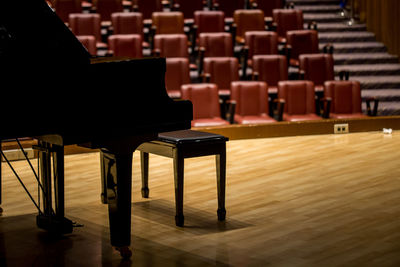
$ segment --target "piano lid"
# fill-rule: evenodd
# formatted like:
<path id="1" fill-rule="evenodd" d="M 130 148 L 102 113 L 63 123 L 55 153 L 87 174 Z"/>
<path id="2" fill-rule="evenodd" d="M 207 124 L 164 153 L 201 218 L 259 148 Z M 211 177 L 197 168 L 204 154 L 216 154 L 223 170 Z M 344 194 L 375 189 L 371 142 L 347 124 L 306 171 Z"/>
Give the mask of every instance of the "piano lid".
<path id="1" fill-rule="evenodd" d="M 90 55 L 84 47 L 56 14 L 48 5 L 44 0 L 33 0 L 3 1 L 0 1 L 0 63 L 2 67 L 11 65 L 18 66 L 18 69 L 42 66 L 44 70 L 50 67 L 70 65 L 85 65 L 90 64 Z"/>

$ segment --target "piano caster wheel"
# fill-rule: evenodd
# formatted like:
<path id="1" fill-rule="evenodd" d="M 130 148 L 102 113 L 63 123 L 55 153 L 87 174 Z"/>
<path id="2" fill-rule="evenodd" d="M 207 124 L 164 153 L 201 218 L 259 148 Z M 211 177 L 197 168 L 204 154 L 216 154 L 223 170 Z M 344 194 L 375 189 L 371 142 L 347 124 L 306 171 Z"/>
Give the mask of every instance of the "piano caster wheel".
<path id="1" fill-rule="evenodd" d="M 219 209 L 217 210 L 218 220 L 220 221 L 224 221 L 226 217 L 226 210 L 224 209 Z"/>
<path id="2" fill-rule="evenodd" d="M 132 255 L 132 253 L 131 249 L 127 246 L 122 246 L 124 247 L 115 247 L 116 250 L 120 252 L 121 257 L 124 259 L 130 259 Z"/>
<path id="3" fill-rule="evenodd" d="M 177 214 L 175 217 L 176 226 L 183 227 L 184 225 L 184 216 L 182 215 L 178 216 Z"/>
<path id="4" fill-rule="evenodd" d="M 143 198 L 148 198 L 149 196 L 149 188 L 145 187 L 141 189 L 141 193 Z"/>

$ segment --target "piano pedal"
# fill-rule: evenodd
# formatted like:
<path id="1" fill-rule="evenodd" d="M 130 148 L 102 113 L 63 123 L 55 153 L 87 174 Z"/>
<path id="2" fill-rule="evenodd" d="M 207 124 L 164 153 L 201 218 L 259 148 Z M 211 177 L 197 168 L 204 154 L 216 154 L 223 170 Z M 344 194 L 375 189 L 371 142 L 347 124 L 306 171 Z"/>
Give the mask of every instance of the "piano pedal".
<path id="1" fill-rule="evenodd" d="M 132 254 L 132 252 L 129 246 L 125 246 L 121 247 L 115 247 L 115 248 L 120 254 L 123 259 L 127 260 L 131 258 Z"/>

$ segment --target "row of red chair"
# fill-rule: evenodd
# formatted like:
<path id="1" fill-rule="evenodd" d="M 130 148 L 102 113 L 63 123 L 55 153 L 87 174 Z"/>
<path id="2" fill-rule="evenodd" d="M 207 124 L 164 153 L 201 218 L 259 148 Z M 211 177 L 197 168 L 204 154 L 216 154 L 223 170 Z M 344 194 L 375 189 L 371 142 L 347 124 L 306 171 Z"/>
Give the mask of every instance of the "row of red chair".
<path id="1" fill-rule="evenodd" d="M 240 124 L 262 124 L 275 122 L 280 120 L 289 121 L 299 121 L 320 120 L 324 118 L 359 118 L 367 116 L 362 113 L 360 83 L 357 81 L 326 81 L 324 85 L 325 99 L 316 105 L 314 84 L 310 81 L 279 81 L 278 86 L 277 117 L 272 117 L 269 113 L 269 107 L 267 87 L 267 83 L 256 81 L 237 81 L 231 83 L 231 103 L 235 107 L 230 114 L 231 118 L 230 122 L 221 118 L 218 91 L 217 85 L 212 83 L 192 84 L 188 84 L 182 85 L 182 98 L 192 101 L 193 105 L 194 118 L 192 122 L 192 127 L 215 126 L 227 125 L 232 122 Z M 368 109 L 368 114 L 376 113 L 377 102 L 375 102 L 374 110 Z M 322 108 L 322 116 L 317 115 L 316 108 Z"/>

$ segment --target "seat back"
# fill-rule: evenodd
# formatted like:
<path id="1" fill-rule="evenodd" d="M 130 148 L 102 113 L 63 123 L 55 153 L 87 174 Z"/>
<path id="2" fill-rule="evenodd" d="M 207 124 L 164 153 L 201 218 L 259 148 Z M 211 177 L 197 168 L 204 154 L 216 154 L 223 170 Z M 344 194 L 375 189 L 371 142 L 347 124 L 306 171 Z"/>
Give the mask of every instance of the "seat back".
<path id="1" fill-rule="evenodd" d="M 156 34 L 165 34 L 180 33 L 184 33 L 184 17 L 182 12 L 175 11 L 173 12 L 153 12 L 152 15 L 152 25 L 156 27 Z"/>
<path id="2" fill-rule="evenodd" d="M 219 90 L 226 90 L 226 89 L 230 90 L 230 85 L 232 81 L 239 81 L 239 66 L 238 59 L 234 57 L 208 57 L 204 59 L 204 73 L 210 75 L 210 82 L 217 84 Z"/>
<path id="3" fill-rule="evenodd" d="M 315 113 L 315 93 L 314 86 L 313 82 L 309 81 L 279 81 L 278 84 L 278 98 L 285 100 L 284 113 L 287 113 L 289 115 L 301 115 L 306 114 Z"/>
<path id="4" fill-rule="evenodd" d="M 180 11 L 184 14 L 184 18 L 193 18 L 194 16 L 194 12 L 205 9 L 204 8 L 204 5 L 203 0 L 174 0 L 174 4 L 178 4 L 179 6 L 179 11 Z"/>
<path id="5" fill-rule="evenodd" d="M 245 44 L 248 48 L 248 58 L 250 58 L 254 55 L 259 55 L 278 54 L 278 42 L 277 33 L 270 31 L 249 31 L 245 33 Z"/>
<path id="6" fill-rule="evenodd" d="M 205 119 L 209 118 L 220 117 L 220 108 L 219 101 L 218 88 L 216 84 L 210 83 L 201 83 L 197 84 L 190 84 L 182 85 L 181 89 L 182 93 L 182 99 L 186 99 L 191 101 L 193 105 L 193 119 Z"/>
<path id="7" fill-rule="evenodd" d="M 236 25 L 236 41 L 239 43 L 244 43 L 244 38 L 245 32 L 250 31 L 261 31 L 265 30 L 264 12 L 260 9 L 238 9 L 240 10 L 235 10 L 233 18 Z"/>
<path id="8" fill-rule="evenodd" d="M 317 31 L 313 30 L 294 30 L 292 31 L 288 31 L 286 37 L 287 35 L 287 44 L 291 46 L 291 59 L 298 60 L 299 54 L 308 54 L 319 53 L 319 44 L 318 35 Z"/>
<path id="9" fill-rule="evenodd" d="M 225 30 L 225 16 L 223 11 L 212 11 L 198 10 L 194 12 L 194 22 L 197 27 L 197 34 L 199 35 L 200 33 L 207 32 L 224 32 Z"/>
<path id="10" fill-rule="evenodd" d="M 69 14 L 74 13 L 82 13 L 82 7 L 81 0 L 56 0 L 52 1 L 52 6 L 55 10 L 56 13 L 60 18 L 63 22 L 68 22 L 69 16 Z"/>
<path id="11" fill-rule="evenodd" d="M 279 8 L 281 9 L 274 9 L 273 12 L 272 17 L 273 15 L 273 21 L 276 23 L 277 27 L 276 31 L 280 39 L 280 41 L 285 41 L 287 31 L 296 30 L 302 30 L 304 29 L 304 25 L 303 12 L 299 9 L 285 9 Z"/>
<path id="12" fill-rule="evenodd" d="M 360 82 L 356 81 L 325 81 L 325 87 L 324 96 L 332 98 L 331 102 L 330 111 L 332 113 L 341 114 L 362 113 L 361 104 L 361 91 Z"/>
<path id="13" fill-rule="evenodd" d="M 108 38 L 109 49 L 113 51 L 113 55 L 116 57 L 121 57 L 140 58 L 143 56 L 142 53 L 142 37 L 138 34 L 117 34 L 115 35 L 110 35 Z"/>
<path id="14" fill-rule="evenodd" d="M 113 33 L 116 34 L 140 34 L 143 38 L 143 17 L 141 13 L 137 12 L 116 12 L 111 15 L 111 20 L 113 28 Z"/>
<path id="15" fill-rule="evenodd" d="M 77 38 L 88 51 L 91 54 L 89 55 L 96 56 L 97 54 L 97 50 L 95 37 L 92 35 L 78 35 Z"/>
<path id="16" fill-rule="evenodd" d="M 186 35 L 182 33 L 183 34 L 156 34 L 154 37 L 154 50 L 162 57 L 189 57 L 188 48 L 188 39 Z"/>
<path id="17" fill-rule="evenodd" d="M 254 55 L 253 58 L 253 71 L 258 73 L 258 80 L 267 82 L 269 87 L 277 87 L 279 81 L 284 81 L 288 80 L 288 73 L 287 60 L 285 56 L 281 55 Z"/>
<path id="18" fill-rule="evenodd" d="M 334 80 L 334 62 L 332 54 L 301 54 L 299 57 L 299 64 L 300 70 L 304 71 L 304 79 L 313 81 L 316 86 L 323 86 L 325 81 Z"/>
<path id="19" fill-rule="evenodd" d="M 152 17 L 152 13 L 155 12 L 159 12 L 163 10 L 162 3 L 162 1 L 160 0 L 132 0 L 132 5 L 135 11 L 142 13 L 143 17 L 143 19 L 149 19 Z"/>
<path id="20" fill-rule="evenodd" d="M 199 36 L 199 47 L 204 49 L 204 57 L 233 57 L 233 51 L 232 36 L 230 33 L 222 32 L 217 33 L 201 33 Z"/>
<path id="21" fill-rule="evenodd" d="M 111 14 L 115 12 L 121 12 L 123 11 L 123 7 L 122 0 L 92 0 L 93 8 L 95 8 L 96 12 L 96 13 L 100 14 L 102 22 L 103 21 L 111 21 Z"/>
<path id="22" fill-rule="evenodd" d="M 190 84 L 190 77 L 189 60 L 186 58 L 166 58 L 166 67 L 165 82 L 166 88 L 168 95 L 172 98 L 177 98 L 181 97 L 181 86 L 184 84 Z"/>
<path id="23" fill-rule="evenodd" d="M 236 107 L 235 114 L 242 116 L 250 116 L 267 115 L 269 111 L 268 102 L 268 96 L 267 83 L 258 81 L 236 81 L 231 83 L 231 99 L 236 101 Z"/>
<path id="24" fill-rule="evenodd" d="M 71 13 L 73 14 L 69 14 L 69 28 L 70 26 L 72 32 L 76 35 L 92 35 L 96 38 L 96 42 L 100 42 L 101 40 L 101 23 L 100 16 L 99 14 L 89 13 Z"/>

